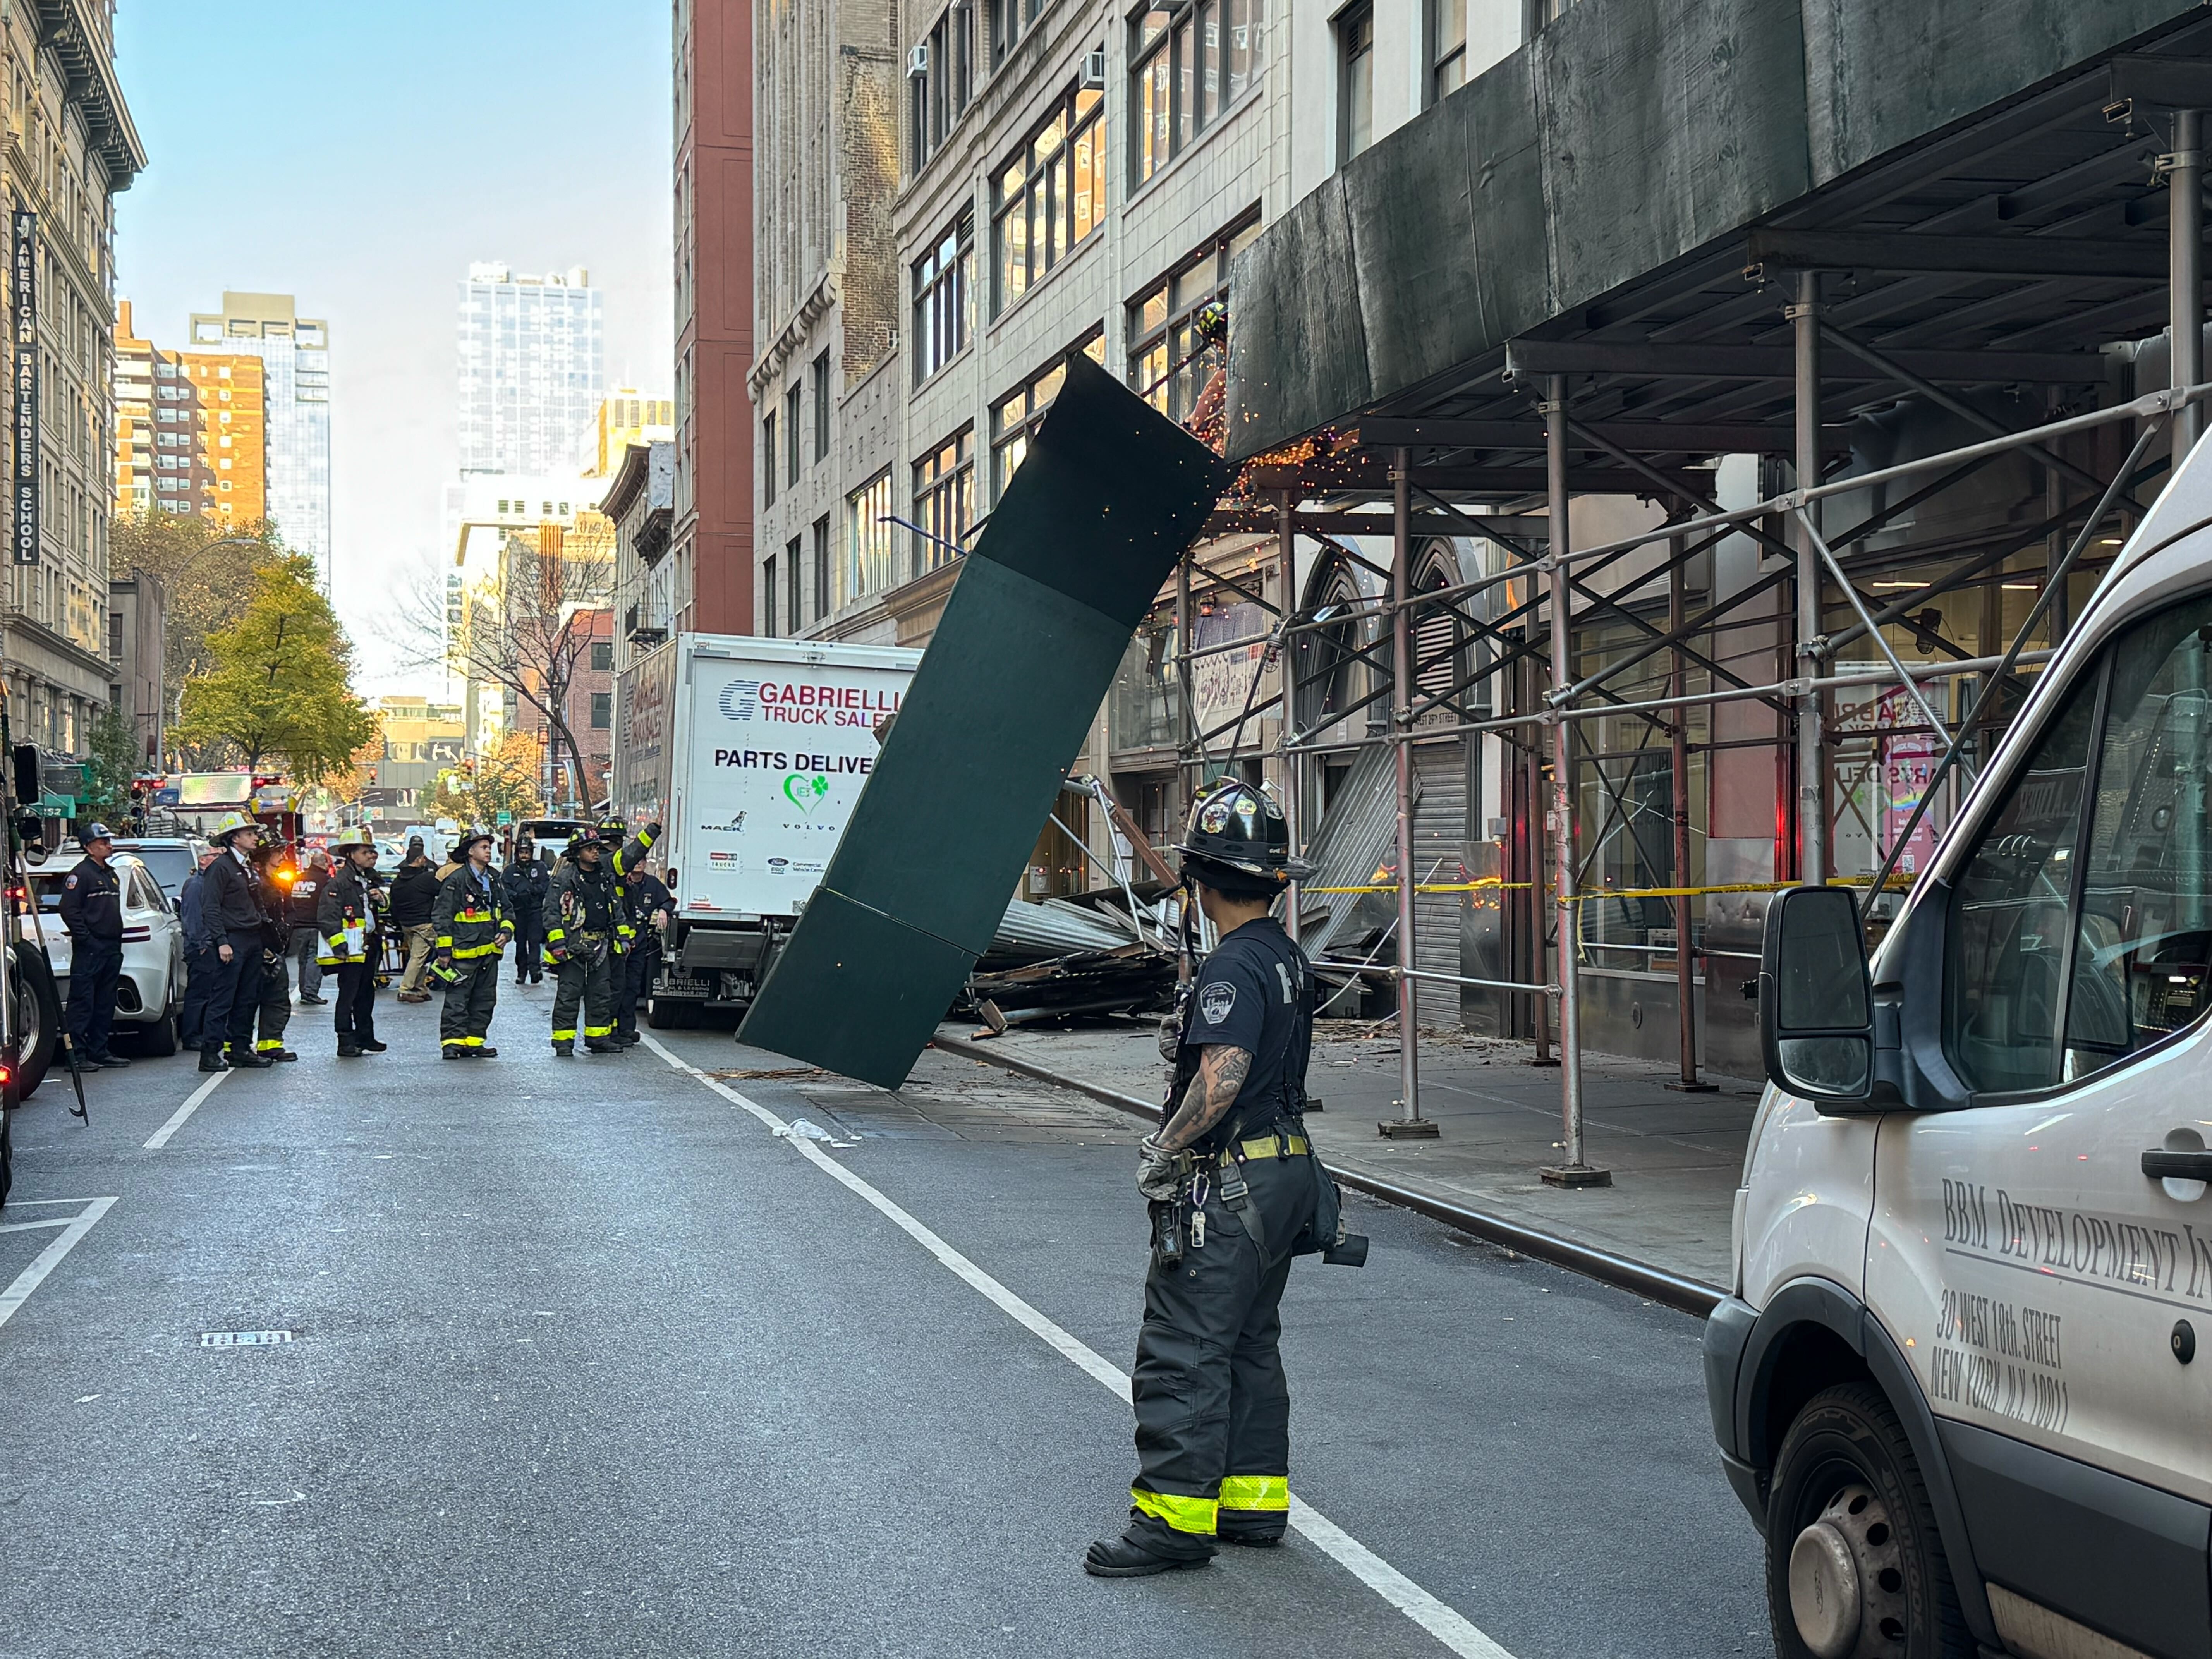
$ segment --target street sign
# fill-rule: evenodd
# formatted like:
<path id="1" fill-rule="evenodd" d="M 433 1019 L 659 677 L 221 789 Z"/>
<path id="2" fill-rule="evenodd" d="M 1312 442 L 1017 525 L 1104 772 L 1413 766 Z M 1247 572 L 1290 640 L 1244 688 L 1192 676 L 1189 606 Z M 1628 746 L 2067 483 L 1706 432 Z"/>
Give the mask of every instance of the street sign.
<path id="1" fill-rule="evenodd" d="M 506 827 L 513 822 L 512 811 L 506 810 L 500 810 L 495 812 L 495 824 L 499 827 Z"/>

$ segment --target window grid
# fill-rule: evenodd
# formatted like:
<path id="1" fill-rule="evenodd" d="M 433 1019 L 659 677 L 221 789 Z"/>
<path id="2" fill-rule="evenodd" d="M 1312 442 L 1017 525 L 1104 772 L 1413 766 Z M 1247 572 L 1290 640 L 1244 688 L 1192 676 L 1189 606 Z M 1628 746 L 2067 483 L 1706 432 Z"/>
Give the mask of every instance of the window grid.
<path id="1" fill-rule="evenodd" d="M 933 249 L 912 268 L 915 353 L 914 374 L 919 386 L 966 348 L 973 331 L 973 214 L 963 212 Z"/>
<path id="2" fill-rule="evenodd" d="M 772 409 L 762 416 L 762 471 L 763 483 L 763 506 L 773 507 L 777 498 L 776 412 Z"/>
<path id="3" fill-rule="evenodd" d="M 795 381 L 786 392 L 784 408 L 784 427 L 787 484 L 796 486 L 801 476 L 801 386 Z"/>
<path id="4" fill-rule="evenodd" d="M 830 444 L 830 353 L 825 348 L 813 361 L 811 367 L 811 387 L 814 411 L 814 462 L 818 465 L 827 459 Z"/>
<path id="5" fill-rule="evenodd" d="M 1340 64 L 1340 164 L 1370 147 L 1372 137 L 1374 54 L 1372 5 L 1363 5 L 1338 20 L 1337 29 Z"/>
<path id="6" fill-rule="evenodd" d="M 893 511 L 893 478 L 890 468 L 848 496 L 846 550 L 837 574 L 835 596 L 837 607 L 878 594 L 898 584 L 899 537 L 889 517 Z"/>
<path id="7" fill-rule="evenodd" d="M 1468 32 L 1467 0 L 1430 0 L 1430 59 L 1429 101 L 1433 103 L 1464 85 L 1468 76 Z"/>
<path id="8" fill-rule="evenodd" d="M 918 575 L 950 562 L 964 545 L 967 532 L 974 518 L 974 432 L 972 427 L 963 428 L 914 465 L 915 520 L 920 527 L 914 536 L 915 572 Z"/>
<path id="9" fill-rule="evenodd" d="M 1104 222 L 1103 93 L 1079 88 L 1066 94 L 1051 116 L 1036 127 L 994 179 L 994 316 L 1024 295 Z"/>
<path id="10" fill-rule="evenodd" d="M 813 560 L 813 602 L 817 620 L 831 614 L 832 607 L 830 565 L 832 558 L 830 545 L 831 522 L 828 514 L 817 519 L 811 528 Z"/>
<path id="11" fill-rule="evenodd" d="M 796 638 L 804 626 L 803 607 L 802 538 L 793 536 L 786 545 L 784 558 L 786 602 L 786 623 L 787 633 Z"/>
<path id="12" fill-rule="evenodd" d="M 1226 298 L 1230 263 L 1260 232 L 1257 210 L 1188 259 L 1129 307 L 1130 382 L 1141 397 L 1179 424 L 1190 419 L 1208 378 L 1223 366 L 1221 345 L 1200 346 L 1198 314 L 1212 301 Z"/>
<path id="13" fill-rule="evenodd" d="M 1238 102 L 1259 79 L 1263 57 L 1266 0 L 1176 0 L 1141 9 L 1129 22 L 1132 180 L 1139 184 L 1152 177 Z"/>

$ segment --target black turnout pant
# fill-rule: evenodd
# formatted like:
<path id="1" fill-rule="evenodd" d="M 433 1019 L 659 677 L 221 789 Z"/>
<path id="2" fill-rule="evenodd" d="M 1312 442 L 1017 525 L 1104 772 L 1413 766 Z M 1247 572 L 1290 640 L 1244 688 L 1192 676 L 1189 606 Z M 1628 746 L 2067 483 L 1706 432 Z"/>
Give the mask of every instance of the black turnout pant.
<path id="1" fill-rule="evenodd" d="M 453 962 L 455 978 L 447 988 L 441 1018 L 441 1049 L 447 1054 L 483 1049 L 495 1006 L 501 958 L 495 953 Z"/>
<path id="2" fill-rule="evenodd" d="M 541 980 L 544 969 L 542 957 L 544 932 L 542 908 L 518 908 L 514 915 L 517 982 L 521 983 L 526 979 L 534 982 Z"/>
<path id="3" fill-rule="evenodd" d="M 1308 1156 L 1249 1158 L 1243 1166 L 1249 1192 L 1243 1217 L 1260 1216 L 1256 1231 L 1224 1205 L 1219 1192 L 1228 1170 L 1208 1170 L 1204 1240 L 1171 1265 L 1153 1255 L 1133 1379 L 1138 1462 L 1127 1538 L 1156 1554 L 1186 1559 L 1212 1554 L 1216 1534 L 1279 1537 L 1288 1521 L 1288 1391 L 1279 1355 L 1279 1304 L 1291 1266 L 1290 1247 L 1314 1212 L 1316 1173 Z"/>
<path id="4" fill-rule="evenodd" d="M 334 971 L 337 988 L 334 1010 L 334 1025 L 338 1047 L 343 1049 L 376 1040 L 374 1017 L 379 944 L 373 939 L 367 961 L 341 963 Z"/>

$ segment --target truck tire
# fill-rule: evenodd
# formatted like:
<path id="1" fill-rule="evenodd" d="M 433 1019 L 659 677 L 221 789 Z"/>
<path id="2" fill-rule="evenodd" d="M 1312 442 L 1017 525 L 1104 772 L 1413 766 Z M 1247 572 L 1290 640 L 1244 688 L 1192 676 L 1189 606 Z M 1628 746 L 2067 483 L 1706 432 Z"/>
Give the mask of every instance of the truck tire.
<path id="1" fill-rule="evenodd" d="M 54 978 L 41 951 L 27 942 L 17 941 L 11 946 L 11 966 L 15 993 L 15 1021 L 21 1037 L 17 1098 L 27 1101 L 44 1080 L 58 1051 L 63 1024 L 63 1012 Z"/>
<path id="2" fill-rule="evenodd" d="M 1787 1432 L 1777 1458 L 1767 1508 L 1765 1581 L 1778 1659 L 1972 1659 L 1977 1650 L 1965 1625 L 1923 1478 L 1900 1422 L 1886 1397 L 1872 1382 L 1855 1382 L 1823 1390 L 1804 1407 Z"/>
<path id="3" fill-rule="evenodd" d="M 684 1006 L 674 1000 L 657 997 L 648 1000 L 647 1011 L 647 1023 L 650 1028 L 658 1030 L 675 1029 L 686 1023 Z"/>

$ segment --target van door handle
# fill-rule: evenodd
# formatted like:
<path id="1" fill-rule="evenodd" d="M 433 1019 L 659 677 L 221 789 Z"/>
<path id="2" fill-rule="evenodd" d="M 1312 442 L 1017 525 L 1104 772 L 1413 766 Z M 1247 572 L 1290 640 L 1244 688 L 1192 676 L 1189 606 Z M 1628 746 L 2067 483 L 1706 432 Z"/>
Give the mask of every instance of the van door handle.
<path id="1" fill-rule="evenodd" d="M 2160 1149 L 2147 1151 L 2142 1154 L 2141 1169 L 2145 1176 L 2153 1179 L 2177 1179 L 2212 1182 L 2212 1152 L 2179 1152 Z"/>

